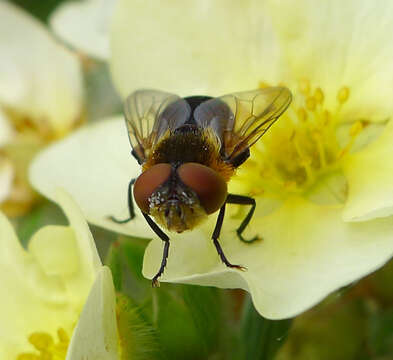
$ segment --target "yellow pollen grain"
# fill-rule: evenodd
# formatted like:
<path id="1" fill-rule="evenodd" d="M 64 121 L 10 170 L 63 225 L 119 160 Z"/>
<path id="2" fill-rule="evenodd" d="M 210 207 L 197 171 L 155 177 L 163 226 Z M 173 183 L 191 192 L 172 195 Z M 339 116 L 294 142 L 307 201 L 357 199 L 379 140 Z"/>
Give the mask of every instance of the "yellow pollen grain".
<path id="1" fill-rule="evenodd" d="M 315 99 L 318 104 L 322 104 L 324 100 L 324 94 L 321 88 L 317 87 L 315 91 L 314 96 Z"/>
<path id="2" fill-rule="evenodd" d="M 317 103 L 316 99 L 312 96 L 308 96 L 310 97 L 307 97 L 306 102 L 306 108 L 311 111 L 314 111 L 316 107 Z"/>
<path id="3" fill-rule="evenodd" d="M 348 87 L 344 86 L 338 91 L 337 95 L 337 99 L 340 104 L 341 104 L 345 103 L 348 99 L 350 94 L 350 91 Z"/>
<path id="4" fill-rule="evenodd" d="M 309 94 L 311 86 L 309 80 L 305 79 L 303 79 L 299 81 L 299 90 L 302 94 L 307 95 Z"/>

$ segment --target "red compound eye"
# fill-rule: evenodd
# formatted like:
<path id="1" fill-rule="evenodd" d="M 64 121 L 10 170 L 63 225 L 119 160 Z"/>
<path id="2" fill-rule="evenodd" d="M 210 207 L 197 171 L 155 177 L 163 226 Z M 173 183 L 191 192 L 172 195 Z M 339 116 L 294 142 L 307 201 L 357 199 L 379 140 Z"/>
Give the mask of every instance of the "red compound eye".
<path id="1" fill-rule="evenodd" d="M 193 190 L 197 195 L 207 214 L 213 213 L 216 211 L 222 206 L 226 199 L 227 193 L 227 185 L 224 179 L 217 172 L 206 166 L 196 163 L 185 163 L 178 168 L 177 172 L 182 182 Z"/>
<path id="2" fill-rule="evenodd" d="M 153 166 L 141 174 L 137 179 L 134 184 L 133 191 L 135 200 L 140 209 L 145 213 L 149 213 L 149 202 L 148 200 L 152 193 L 170 177 L 171 171 L 171 165 L 166 163 L 161 163 Z"/>

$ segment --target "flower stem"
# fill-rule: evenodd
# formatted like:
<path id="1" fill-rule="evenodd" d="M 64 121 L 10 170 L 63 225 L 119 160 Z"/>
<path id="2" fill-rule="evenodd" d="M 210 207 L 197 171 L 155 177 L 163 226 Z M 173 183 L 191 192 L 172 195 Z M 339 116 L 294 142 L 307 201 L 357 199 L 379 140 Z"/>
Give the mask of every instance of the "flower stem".
<path id="1" fill-rule="evenodd" d="M 271 320 L 263 318 L 255 309 L 249 296 L 248 296 L 244 303 L 242 319 L 241 337 L 241 341 L 244 347 L 243 359 L 264 360 L 272 360 L 280 347 L 284 344 L 287 337 L 292 320 L 291 319 L 279 320 Z"/>

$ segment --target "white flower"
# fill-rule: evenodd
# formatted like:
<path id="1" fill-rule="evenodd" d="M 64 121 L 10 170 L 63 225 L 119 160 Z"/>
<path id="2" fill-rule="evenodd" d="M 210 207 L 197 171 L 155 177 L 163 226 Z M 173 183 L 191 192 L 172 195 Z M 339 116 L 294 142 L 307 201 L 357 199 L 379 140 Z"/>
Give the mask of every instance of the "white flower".
<path id="1" fill-rule="evenodd" d="M 78 59 L 69 51 L 56 42 L 40 22 L 8 2 L 0 1 L 0 123 L 0 179 L 7 178 L 7 184 L 10 178 L 4 171 L 5 163 L 12 167 L 12 186 L 2 187 L 1 191 L 0 202 L 9 200 L 3 209 L 10 214 L 18 214 L 26 210 L 34 199 L 34 195 L 28 186 L 26 176 L 26 168 L 29 161 L 36 151 L 51 140 L 62 137 L 82 121 L 84 113 L 84 106 L 82 76 Z"/>
<path id="2" fill-rule="evenodd" d="M 103 60 L 108 59 L 110 54 L 109 47 L 109 25 L 115 4 L 117 0 L 86 0 L 78 2 L 69 1 L 61 4 L 52 15 L 50 19 L 50 24 L 57 35 L 67 43 L 84 53 Z"/>
<path id="3" fill-rule="evenodd" d="M 391 98 L 393 79 L 393 49 L 390 35 L 393 31 L 393 3 L 386 1 L 375 3 L 367 1 L 328 2 L 298 1 L 236 2 L 212 1 L 169 2 L 159 7 L 145 2 L 120 0 L 113 20 L 111 66 L 114 82 L 123 97 L 138 87 L 164 89 L 184 95 L 195 94 L 219 95 L 283 82 L 294 93 L 294 101 L 286 113 L 252 149 L 252 156 L 240 169 L 229 185 L 229 191 L 256 197 L 257 209 L 246 235 L 259 234 L 264 240 L 248 245 L 238 241 L 235 231 L 244 216 L 244 210 L 232 205 L 226 217 L 220 239 L 225 254 L 232 263 L 244 265 L 249 271 L 242 272 L 226 268 L 221 262 L 210 239 L 214 228 L 215 214 L 209 222 L 195 231 L 178 235 L 172 233 L 169 260 L 162 281 L 179 282 L 249 290 L 258 311 L 265 317 L 277 319 L 293 316 L 309 308 L 331 292 L 375 270 L 393 255 L 393 164 L 390 156 L 393 140 L 391 117 L 393 112 Z M 113 224 L 107 216 L 127 217 L 127 183 L 139 174 L 139 168 L 131 156 L 125 128 L 119 120 L 105 122 L 81 131 L 43 153 L 31 168 L 31 178 L 36 189 L 53 198 L 53 186 L 63 186 L 78 199 L 89 221 L 113 230 L 137 236 L 154 237 L 140 213 L 127 225 Z M 146 250 L 143 273 L 150 278 L 157 272 L 162 256 L 162 241 L 155 238 Z"/>
<path id="4" fill-rule="evenodd" d="M 69 226 L 45 226 L 35 233 L 29 242 L 27 251 L 22 248 L 11 225 L 5 216 L 0 213 L 0 242 L 2 250 L 0 254 L 0 287 L 2 295 L 0 301 L 0 358 L 5 359 L 42 359 L 52 355 L 54 359 L 65 359 L 70 339 L 74 331 L 69 352 L 75 356 L 67 359 L 78 359 L 76 355 L 89 353 L 100 354 L 102 359 L 116 359 L 113 354 L 117 354 L 117 339 L 116 320 L 114 312 L 115 294 L 109 269 L 102 266 L 92 236 L 80 210 L 67 194 L 59 191 L 55 197 L 69 219 Z M 90 321 L 93 315 L 96 321 Z M 81 318 L 77 321 L 82 310 Z M 112 342 L 116 343 L 115 349 Z"/>

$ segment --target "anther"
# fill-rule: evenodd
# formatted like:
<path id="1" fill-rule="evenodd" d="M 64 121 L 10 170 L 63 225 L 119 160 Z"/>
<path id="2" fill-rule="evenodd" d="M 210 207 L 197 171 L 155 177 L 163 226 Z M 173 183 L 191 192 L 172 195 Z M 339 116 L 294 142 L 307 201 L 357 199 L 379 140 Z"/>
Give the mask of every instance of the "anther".
<path id="1" fill-rule="evenodd" d="M 70 340 L 68 335 L 64 329 L 63 328 L 59 328 L 57 331 L 57 334 L 60 342 L 65 343 L 69 343 Z"/>
<path id="2" fill-rule="evenodd" d="M 350 94 L 350 91 L 348 87 L 344 86 L 338 91 L 337 95 L 337 99 L 340 104 L 341 104 L 345 103 L 348 99 Z"/>
<path id="3" fill-rule="evenodd" d="M 297 114 L 300 121 L 305 122 L 307 119 L 308 114 L 307 114 L 306 110 L 302 107 L 301 107 L 297 110 Z"/>
<path id="4" fill-rule="evenodd" d="M 308 96 L 310 97 L 307 97 L 306 102 L 306 108 L 311 111 L 314 111 L 316 107 L 317 103 L 316 99 L 312 96 Z"/>
<path id="5" fill-rule="evenodd" d="M 324 94 L 321 88 L 317 87 L 315 91 L 314 96 L 315 99 L 318 104 L 322 104 L 324 100 Z"/>
<path id="6" fill-rule="evenodd" d="M 260 81 L 258 84 L 258 88 L 262 89 L 265 88 L 269 87 L 270 85 L 267 83 L 263 81 Z"/>
<path id="7" fill-rule="evenodd" d="M 36 332 L 36 333 L 31 334 L 28 339 L 28 340 L 36 349 L 40 351 L 45 350 L 52 346 L 54 342 L 52 337 L 49 334 L 40 332 Z"/>

